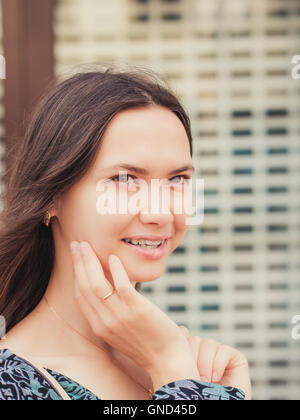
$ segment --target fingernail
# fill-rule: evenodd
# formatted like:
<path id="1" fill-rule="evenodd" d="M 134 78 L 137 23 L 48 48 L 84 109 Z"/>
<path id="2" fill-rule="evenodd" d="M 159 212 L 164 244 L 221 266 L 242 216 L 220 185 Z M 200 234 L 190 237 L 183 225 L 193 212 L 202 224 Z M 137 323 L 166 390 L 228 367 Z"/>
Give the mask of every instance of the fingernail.
<path id="1" fill-rule="evenodd" d="M 77 252 L 78 246 L 77 248 L 77 243 L 74 241 L 73 240 L 70 244 L 70 249 L 72 254 L 75 254 Z"/>
<path id="2" fill-rule="evenodd" d="M 80 244 L 81 252 L 82 250 L 83 254 L 87 254 L 88 250 L 88 246 L 87 243 L 83 242 L 81 242 Z"/>
<path id="3" fill-rule="evenodd" d="M 212 377 L 212 381 L 215 382 L 218 380 L 218 373 L 214 371 Z"/>
<path id="4" fill-rule="evenodd" d="M 208 382 L 208 380 L 206 376 L 200 376 L 200 379 L 205 382 Z"/>
<path id="5" fill-rule="evenodd" d="M 115 255 L 111 254 L 109 257 L 109 262 L 112 263 L 116 262 L 117 261 L 117 257 Z"/>

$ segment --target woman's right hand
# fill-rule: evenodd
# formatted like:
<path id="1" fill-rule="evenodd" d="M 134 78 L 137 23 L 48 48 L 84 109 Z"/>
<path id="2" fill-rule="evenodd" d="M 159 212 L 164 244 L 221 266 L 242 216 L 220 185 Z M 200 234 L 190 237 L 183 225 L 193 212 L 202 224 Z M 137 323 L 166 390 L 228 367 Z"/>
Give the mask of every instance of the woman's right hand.
<path id="1" fill-rule="evenodd" d="M 245 356 L 237 349 L 211 339 L 205 339 L 198 336 L 192 336 L 189 331 L 185 326 L 178 327 L 182 330 L 188 340 L 197 365 L 201 380 L 208 382 L 216 383 L 224 386 L 237 388 L 241 390 L 245 393 L 245 400 L 252 400 L 252 388 L 249 370 L 248 362 Z"/>
<path id="2" fill-rule="evenodd" d="M 129 357 L 146 371 L 153 380 L 153 385 L 155 389 L 174 380 L 185 379 L 200 379 L 195 361 L 188 342 L 178 325 L 169 318 L 166 314 L 137 291 L 131 282 L 121 261 L 118 256 L 114 262 L 109 262 L 114 286 L 106 279 L 99 259 L 88 242 L 84 241 L 85 250 L 81 249 L 78 242 L 73 242 L 78 250 L 71 252 L 73 264 L 73 271 L 75 279 L 75 298 L 81 311 L 88 321 L 95 335 L 101 338 L 111 346 Z M 117 291 L 106 300 L 102 300 L 104 296 L 113 290 Z"/>

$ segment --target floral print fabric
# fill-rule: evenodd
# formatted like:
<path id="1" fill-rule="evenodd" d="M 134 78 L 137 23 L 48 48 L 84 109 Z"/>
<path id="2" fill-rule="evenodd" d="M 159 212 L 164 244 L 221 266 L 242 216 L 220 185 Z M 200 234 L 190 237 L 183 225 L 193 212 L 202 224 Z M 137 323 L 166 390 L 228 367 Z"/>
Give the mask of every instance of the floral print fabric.
<path id="1" fill-rule="evenodd" d="M 160 399 L 175 400 L 244 400 L 245 396 L 244 392 L 236 388 L 222 386 L 218 384 L 210 383 L 198 380 L 184 379 L 169 383 L 163 386 L 153 394 L 153 399 L 156 400 Z"/>
<path id="2" fill-rule="evenodd" d="M 45 376 L 28 362 L 13 353 L 8 349 L 2 349 L 0 352 L 0 400 L 60 400 L 61 396 L 57 392 Z M 236 388 L 232 388 L 196 380 L 183 379 L 166 384 L 154 392 L 153 396 L 153 400 L 243 400 L 246 395 L 242 391 Z M 72 400 L 100 400 L 97 396 L 81 385 L 66 376 L 47 368 L 45 368 L 63 388 Z"/>

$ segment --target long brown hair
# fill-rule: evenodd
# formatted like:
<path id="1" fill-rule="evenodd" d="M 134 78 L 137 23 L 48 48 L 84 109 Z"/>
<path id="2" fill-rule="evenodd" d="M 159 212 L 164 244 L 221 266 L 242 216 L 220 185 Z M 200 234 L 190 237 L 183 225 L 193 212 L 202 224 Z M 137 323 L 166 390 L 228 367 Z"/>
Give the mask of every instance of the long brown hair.
<path id="1" fill-rule="evenodd" d="M 109 66 L 105 71 L 91 71 L 78 73 L 62 81 L 53 81 L 50 87 L 41 99 L 29 120 L 25 134 L 18 146 L 5 189 L 2 194 L 3 208 L 0 218 L 1 225 L 0 236 L 0 313 L 5 319 L 7 332 L 35 308 L 45 293 L 53 267 L 55 251 L 51 222 L 48 229 L 43 222 L 44 214 L 53 202 L 54 197 L 67 191 L 79 180 L 92 165 L 107 125 L 116 114 L 123 110 L 136 107 L 146 107 L 154 104 L 166 107 L 177 115 L 184 125 L 190 144 L 190 152 L 192 156 L 192 138 L 189 118 L 179 100 L 166 81 L 149 69 L 137 67 L 121 71 Z M 136 287 L 139 292 L 141 284 L 137 283 Z"/>

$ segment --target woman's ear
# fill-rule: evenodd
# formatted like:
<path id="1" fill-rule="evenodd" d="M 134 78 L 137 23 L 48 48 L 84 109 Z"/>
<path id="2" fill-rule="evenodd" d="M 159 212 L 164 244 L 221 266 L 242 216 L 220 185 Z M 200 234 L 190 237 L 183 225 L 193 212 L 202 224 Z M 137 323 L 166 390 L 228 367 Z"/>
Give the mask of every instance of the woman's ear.
<path id="1" fill-rule="evenodd" d="M 60 193 L 59 193 L 53 198 L 52 203 L 49 212 L 50 210 L 51 216 L 57 216 L 60 212 L 61 205 L 62 201 L 62 198 Z"/>

